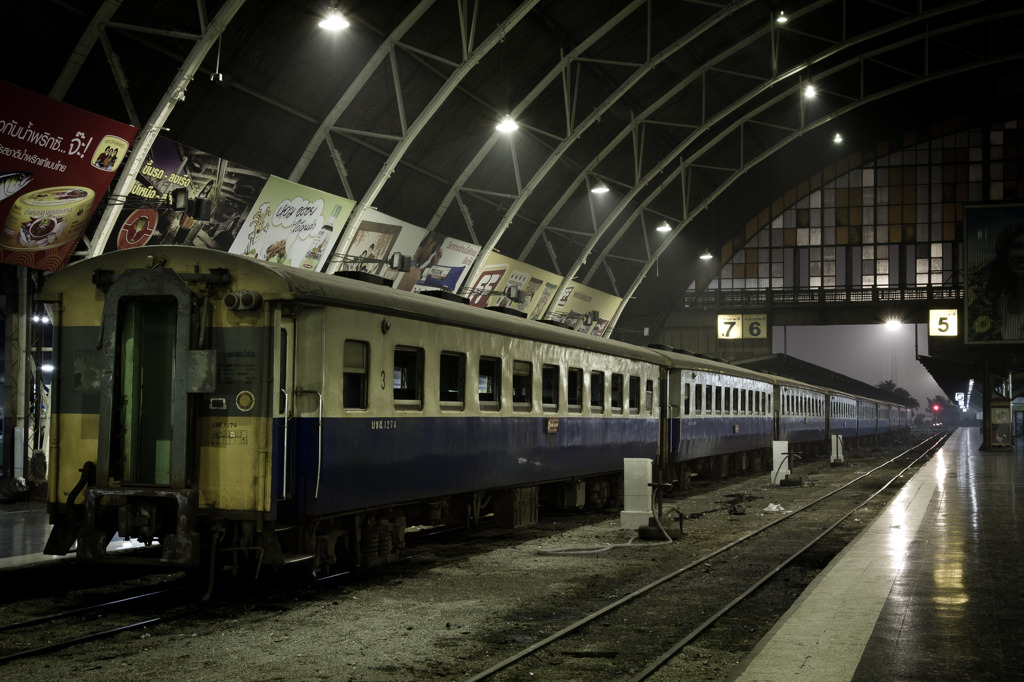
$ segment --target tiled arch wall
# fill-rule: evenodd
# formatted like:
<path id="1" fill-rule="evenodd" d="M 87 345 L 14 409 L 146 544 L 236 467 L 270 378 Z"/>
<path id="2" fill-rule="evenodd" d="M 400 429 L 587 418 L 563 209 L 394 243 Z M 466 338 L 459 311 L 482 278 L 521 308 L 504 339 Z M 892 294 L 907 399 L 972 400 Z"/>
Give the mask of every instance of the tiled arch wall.
<path id="1" fill-rule="evenodd" d="M 706 287 L 710 290 L 767 290 L 906 288 L 918 286 L 961 286 L 962 276 L 959 227 L 964 203 L 1023 199 L 1024 179 L 1019 163 L 1024 156 L 1023 118 L 994 124 L 967 126 L 966 122 L 947 121 L 926 133 L 908 133 L 902 141 L 880 143 L 873 151 L 858 153 L 829 166 L 773 202 L 747 223 L 744 234 L 723 247 L 722 268 Z"/>

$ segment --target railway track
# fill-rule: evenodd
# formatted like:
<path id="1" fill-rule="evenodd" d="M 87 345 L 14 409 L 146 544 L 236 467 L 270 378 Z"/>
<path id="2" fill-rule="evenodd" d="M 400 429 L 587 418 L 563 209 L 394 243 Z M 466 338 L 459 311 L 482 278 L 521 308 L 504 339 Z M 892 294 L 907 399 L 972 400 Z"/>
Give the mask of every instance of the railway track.
<path id="1" fill-rule="evenodd" d="M 0 665 L 19 659 L 38 657 L 73 646 L 115 636 L 124 632 L 152 626 L 194 613 L 196 605 L 181 602 L 182 588 L 164 588 L 116 598 L 0 625 Z"/>
<path id="2" fill-rule="evenodd" d="M 727 619 L 770 622 L 757 611 L 757 595 L 774 584 L 775 589 L 792 590 L 786 571 L 817 574 L 861 528 L 844 528 L 865 505 L 879 505 L 896 495 L 908 473 L 920 464 L 945 438 L 935 435 L 902 452 L 829 493 L 824 494 L 680 568 L 654 579 L 624 596 L 556 631 L 467 679 L 471 681 L 519 679 L 528 674 L 554 679 L 607 679 L 614 670 L 615 679 L 645 680 Z M 805 520 L 812 509 L 815 513 L 814 521 Z M 746 615 L 736 615 L 746 608 Z"/>

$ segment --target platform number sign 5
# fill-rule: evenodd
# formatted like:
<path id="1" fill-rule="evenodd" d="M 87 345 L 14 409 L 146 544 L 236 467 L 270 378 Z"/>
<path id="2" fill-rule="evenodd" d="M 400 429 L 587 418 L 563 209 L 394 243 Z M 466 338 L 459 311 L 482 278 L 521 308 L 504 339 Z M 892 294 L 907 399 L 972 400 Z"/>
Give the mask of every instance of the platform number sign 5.
<path id="1" fill-rule="evenodd" d="M 929 311 L 929 336 L 949 336 L 956 337 L 958 334 L 958 309 L 934 309 Z"/>
<path id="2" fill-rule="evenodd" d="M 767 336 L 767 314 L 742 315 L 734 314 L 719 314 L 718 319 L 718 338 L 730 340 L 741 339 L 761 339 Z"/>

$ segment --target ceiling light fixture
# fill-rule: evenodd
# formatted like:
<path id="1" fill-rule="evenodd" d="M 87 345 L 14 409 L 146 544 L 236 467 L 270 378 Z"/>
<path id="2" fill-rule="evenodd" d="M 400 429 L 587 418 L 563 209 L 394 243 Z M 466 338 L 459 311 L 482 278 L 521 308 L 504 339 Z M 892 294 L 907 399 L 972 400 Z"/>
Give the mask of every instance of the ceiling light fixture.
<path id="1" fill-rule="evenodd" d="M 671 227 L 666 220 L 664 221 L 656 227 L 656 231 L 661 232 L 666 232 L 671 231 Z"/>
<path id="2" fill-rule="evenodd" d="M 603 181 L 599 180 L 590 188 L 591 193 L 597 194 L 601 194 L 606 193 L 610 191 L 609 187 Z"/>
<path id="3" fill-rule="evenodd" d="M 518 124 L 509 116 L 507 115 L 497 124 L 496 129 L 500 132 L 505 133 L 509 133 L 513 132 L 519 128 Z"/>
<path id="4" fill-rule="evenodd" d="M 816 88 L 812 84 L 808 84 L 804 89 L 804 93 L 805 97 L 811 98 L 815 97 L 817 93 Z"/>
<path id="5" fill-rule="evenodd" d="M 839 143 L 843 142 L 843 138 L 841 134 L 837 131 L 833 139 L 834 144 L 835 143 Z"/>
<path id="6" fill-rule="evenodd" d="M 332 4 L 325 17 L 318 25 L 323 29 L 334 32 L 342 30 L 350 26 L 350 24 L 339 10 Z"/>
<path id="7" fill-rule="evenodd" d="M 709 250 L 705 248 L 705 251 L 701 254 L 700 259 L 703 260 L 709 260 L 713 258 L 713 257 Z"/>
<path id="8" fill-rule="evenodd" d="M 781 24 L 785 24 L 788 20 L 789 19 L 785 16 L 784 11 L 780 11 L 778 16 L 776 19 L 776 23 Z"/>

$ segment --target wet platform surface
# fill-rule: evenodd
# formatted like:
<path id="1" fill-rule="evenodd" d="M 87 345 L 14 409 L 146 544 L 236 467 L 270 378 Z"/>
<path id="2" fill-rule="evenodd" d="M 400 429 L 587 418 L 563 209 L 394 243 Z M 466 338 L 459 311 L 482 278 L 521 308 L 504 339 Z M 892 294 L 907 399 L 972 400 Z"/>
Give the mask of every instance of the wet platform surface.
<path id="1" fill-rule="evenodd" d="M 1019 449 L 1008 452 L 982 452 L 979 429 L 960 428 L 866 530 L 825 569 L 773 629 L 727 679 L 744 681 L 813 680 L 1024 680 L 1024 550 L 1021 516 L 1024 512 L 1024 453 Z"/>
<path id="2" fill-rule="evenodd" d="M 64 558 L 48 556 L 42 554 L 51 527 L 48 518 L 45 501 L 31 501 L 0 504 L 0 569 L 26 565 Z"/>

